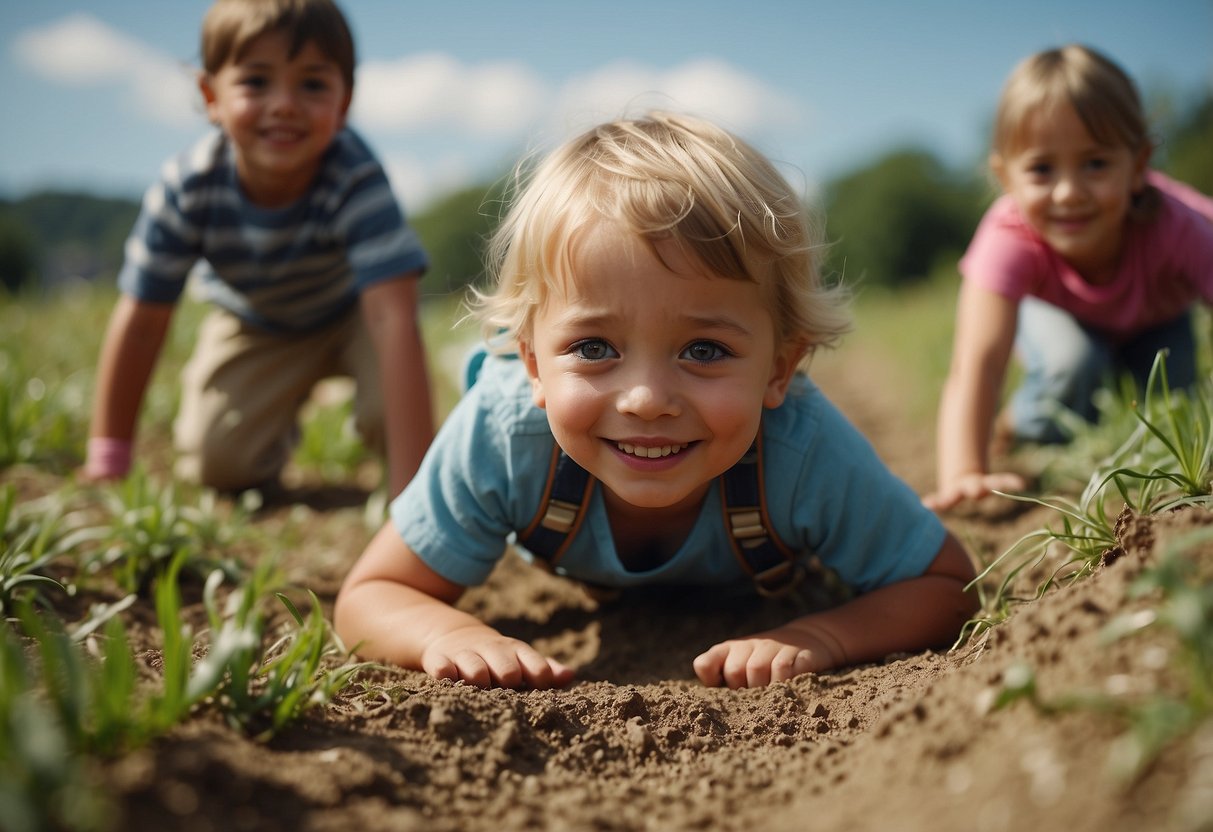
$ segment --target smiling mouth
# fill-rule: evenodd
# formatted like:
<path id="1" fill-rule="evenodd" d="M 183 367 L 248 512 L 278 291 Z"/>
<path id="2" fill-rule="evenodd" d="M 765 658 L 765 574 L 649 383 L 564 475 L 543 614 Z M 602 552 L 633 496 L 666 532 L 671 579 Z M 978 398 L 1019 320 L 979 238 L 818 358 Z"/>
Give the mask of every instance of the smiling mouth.
<path id="1" fill-rule="evenodd" d="M 273 128 L 263 131 L 262 135 L 267 139 L 273 141 L 296 141 L 300 139 L 302 135 L 301 131 L 283 128 Z"/>
<path id="2" fill-rule="evenodd" d="M 619 450 L 626 454 L 640 458 L 649 459 L 655 459 L 677 454 L 689 446 L 689 442 L 678 445 L 669 445 L 646 447 L 618 441 L 616 445 Z"/>

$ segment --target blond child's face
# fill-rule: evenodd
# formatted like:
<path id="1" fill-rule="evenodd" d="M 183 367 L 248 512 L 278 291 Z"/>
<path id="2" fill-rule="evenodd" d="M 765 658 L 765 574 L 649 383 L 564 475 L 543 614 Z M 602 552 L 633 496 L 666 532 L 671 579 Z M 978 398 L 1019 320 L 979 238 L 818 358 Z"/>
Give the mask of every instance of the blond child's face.
<path id="1" fill-rule="evenodd" d="M 286 204 L 303 195 L 311 185 L 323 155 L 344 123 L 351 95 L 338 64 L 324 55 L 312 41 L 305 44 L 293 58 L 289 56 L 289 39 L 285 32 L 269 32 L 254 39 L 239 60 L 228 61 L 218 72 L 199 79 L 210 120 L 222 128 L 232 142 L 241 183 L 250 200 L 268 206 Z"/>
<path id="2" fill-rule="evenodd" d="M 672 509 L 698 505 L 712 480 L 737 462 L 755 438 L 763 408 L 781 404 L 801 353 L 797 347 L 777 343 L 772 318 L 759 285 L 746 281 L 707 276 L 671 242 L 659 243 L 661 259 L 642 240 L 603 221 L 579 242 L 573 260 L 575 275 L 566 288 L 553 293 L 536 313 L 532 336 L 521 345 L 537 406 L 544 408 L 558 445 L 605 486 L 607 501 L 618 500 L 639 508 Z"/>
<path id="3" fill-rule="evenodd" d="M 1067 103 L 1031 115 L 1022 147 L 1010 156 L 993 158 L 994 169 L 1007 193 L 1014 199 L 1026 221 L 1046 243 L 1090 282 L 1104 282 L 1114 277 L 1133 194 L 1143 187 L 1148 150 L 1136 154 L 1126 146 L 1108 146 L 1095 142 L 1072 106 Z"/>

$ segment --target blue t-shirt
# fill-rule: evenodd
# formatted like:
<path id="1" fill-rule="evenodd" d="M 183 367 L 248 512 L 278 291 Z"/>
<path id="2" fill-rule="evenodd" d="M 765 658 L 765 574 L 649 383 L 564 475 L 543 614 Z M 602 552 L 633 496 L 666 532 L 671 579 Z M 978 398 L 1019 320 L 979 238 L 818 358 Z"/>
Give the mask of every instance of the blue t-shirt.
<path id="1" fill-rule="evenodd" d="M 767 506 L 775 534 L 793 551 L 811 552 L 853 589 L 862 592 L 923 574 L 940 550 L 946 531 L 910 488 L 887 469 L 867 441 L 805 376 L 797 375 L 782 406 L 764 411 L 762 432 Z M 541 503 L 554 442 L 544 411 L 534 405 L 522 361 L 489 356 L 474 385 L 443 424 L 413 481 L 391 504 L 391 519 L 406 544 L 433 570 L 451 582 L 466 586 L 483 582 L 503 554 L 510 536 L 528 528 Z M 718 480 L 704 500 L 699 517 L 682 547 L 667 562 L 647 571 L 628 571 L 617 557 L 600 486 L 594 488 L 583 524 L 559 561 L 558 572 L 596 585 L 622 587 L 658 584 L 726 585 L 751 582 L 733 554 L 721 507 Z"/>
<path id="2" fill-rule="evenodd" d="M 194 266 L 198 265 L 204 297 L 249 323 L 269 331 L 294 332 L 313 330 L 337 319 L 353 307 L 361 290 L 380 281 L 427 268 L 427 257 L 414 230 L 407 225 L 382 168 L 362 139 L 349 128 L 339 132 L 326 152 L 310 191 L 290 205 L 279 209 L 265 209 L 248 202 L 242 192 L 230 143 L 222 132 L 213 132 L 165 165 L 159 180 L 146 192 L 139 217 L 126 244 L 124 264 L 118 279 L 120 289 L 141 301 L 176 303 Z"/>

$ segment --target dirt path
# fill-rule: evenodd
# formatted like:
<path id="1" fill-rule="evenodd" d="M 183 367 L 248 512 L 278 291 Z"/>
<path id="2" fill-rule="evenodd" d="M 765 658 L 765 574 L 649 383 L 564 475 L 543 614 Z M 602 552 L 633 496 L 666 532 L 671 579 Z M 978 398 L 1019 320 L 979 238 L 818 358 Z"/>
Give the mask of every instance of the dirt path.
<path id="1" fill-rule="evenodd" d="M 953 654 L 926 652 L 750 691 L 707 690 L 694 681 L 689 658 L 724 633 L 757 628 L 789 616 L 787 606 L 751 603 L 723 609 L 650 598 L 599 606 L 574 585 L 508 560 L 462 603 L 479 615 L 580 667 L 581 681 L 562 691 L 518 693 L 437 683 L 418 673 L 384 671 L 268 744 L 252 743 L 205 715 L 106 770 L 124 829 L 231 830 L 608 830 L 944 830 L 1209 830 L 1213 816 L 1213 732 L 1208 725 L 1126 786 L 1105 773 L 1121 726 L 1086 710 L 1046 717 L 1026 703 L 989 711 L 1009 666 L 1027 661 L 1045 698 L 1073 691 L 1146 690 L 1174 686 L 1173 644 L 1160 636 L 1103 644 L 1099 632 L 1115 614 L 1143 603 L 1126 600 L 1126 587 L 1176 528 L 1198 521 L 1179 516 L 1166 522 L 1134 521 L 1124 528 L 1126 555 L 1092 579 L 1022 609 L 990 637 Z M 929 432 L 900 424 L 898 381 L 875 360 L 855 355 L 820 360 L 814 375 L 903 477 L 920 491 L 930 485 L 933 442 Z M 315 528 L 292 555 L 291 572 L 329 599 L 367 537 L 358 509 L 316 513 Z M 972 549 L 988 557 L 1045 519 L 1040 513 L 1004 512 L 947 521 Z M 1213 549 L 1208 545 L 1193 556 L 1208 575 L 1213 568 Z"/>

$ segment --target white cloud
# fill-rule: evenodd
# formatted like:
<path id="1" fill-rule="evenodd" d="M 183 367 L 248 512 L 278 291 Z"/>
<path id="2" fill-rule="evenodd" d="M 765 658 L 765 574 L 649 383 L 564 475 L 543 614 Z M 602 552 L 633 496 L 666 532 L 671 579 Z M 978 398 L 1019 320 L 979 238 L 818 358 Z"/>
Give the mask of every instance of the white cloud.
<path id="1" fill-rule="evenodd" d="M 447 136 L 445 147 L 465 146 L 460 152 L 450 149 L 436 159 L 414 153 L 388 153 L 384 162 L 399 194 L 413 212 L 434 198 L 483 177 L 487 159 L 476 159 L 479 151 L 493 156 L 512 141 L 522 150 L 541 152 L 575 132 L 605 119 L 637 114 L 652 107 L 687 111 L 720 120 L 724 126 L 749 136 L 798 123 L 803 117 L 799 103 L 730 65 L 716 60 L 693 61 L 664 71 L 623 61 L 569 80 L 553 95 L 535 73 L 518 64 L 465 65 L 444 54 L 428 53 L 389 62 L 371 60 L 360 66 L 352 121 L 378 144 L 392 135 Z"/>
<path id="2" fill-rule="evenodd" d="M 630 62 L 613 63 L 587 75 L 571 78 L 556 93 L 532 70 L 516 61 L 467 65 L 444 53 L 431 52 L 389 61 L 367 61 L 360 66 L 353 118 L 369 130 L 411 134 L 456 129 L 487 137 L 525 137 L 541 127 L 563 133 L 601 120 L 654 107 L 679 109 L 718 119 L 731 129 L 748 132 L 797 123 L 803 118 L 799 102 L 721 60 L 701 59 L 663 71 Z"/>
<path id="3" fill-rule="evenodd" d="M 722 61 L 702 58 L 664 71 L 629 62 L 610 64 L 588 75 L 572 79 L 561 90 L 555 116 L 567 124 L 585 126 L 601 119 L 637 114 L 646 108 L 665 108 L 686 111 L 717 120 L 730 129 L 747 133 L 795 123 L 802 119 L 800 104 L 791 97 L 769 87 L 761 81 Z"/>
<path id="4" fill-rule="evenodd" d="M 456 128 L 487 136 L 513 136 L 524 132 L 542 111 L 547 92 L 546 86 L 534 71 L 516 61 L 466 65 L 446 54 L 431 52 L 409 56 L 393 61 L 366 61 L 359 67 L 353 117 L 371 129 L 411 132 Z"/>
<path id="5" fill-rule="evenodd" d="M 383 165 L 396 195 L 403 203 L 408 214 L 415 214 L 424 209 L 434 200 L 477 181 L 479 174 L 474 163 L 466 155 L 459 153 L 447 154 L 435 159 L 423 159 L 413 154 L 392 152 L 382 155 Z"/>
<path id="6" fill-rule="evenodd" d="M 17 60 L 36 73 L 62 85 L 78 87 L 114 85 L 123 89 L 127 97 L 127 106 L 151 120 L 171 126 L 198 125 L 201 111 L 191 71 L 180 62 L 161 52 L 110 27 L 87 13 L 77 13 L 42 27 L 26 31 L 16 38 L 14 49 Z"/>
<path id="7" fill-rule="evenodd" d="M 611 63 L 589 73 L 553 83 L 521 60 L 467 63 L 437 50 L 389 59 L 369 59 L 359 64 L 352 122 L 379 148 L 393 151 L 385 155 L 385 165 L 411 212 L 449 191 L 476 180 L 495 164 L 509 165 L 510 147 L 539 151 L 595 122 L 656 107 L 688 111 L 719 120 L 723 125 L 755 139 L 801 122 L 805 116 L 796 100 L 726 62 L 707 58 L 664 69 L 628 62 Z M 17 35 L 14 54 L 19 63 L 43 78 L 66 87 L 108 87 L 123 97 L 125 107 L 150 123 L 189 128 L 202 127 L 202 110 L 191 67 L 161 50 L 113 28 L 88 13 L 77 13 Z M 398 153 L 393 139 L 403 139 L 407 146 Z"/>

